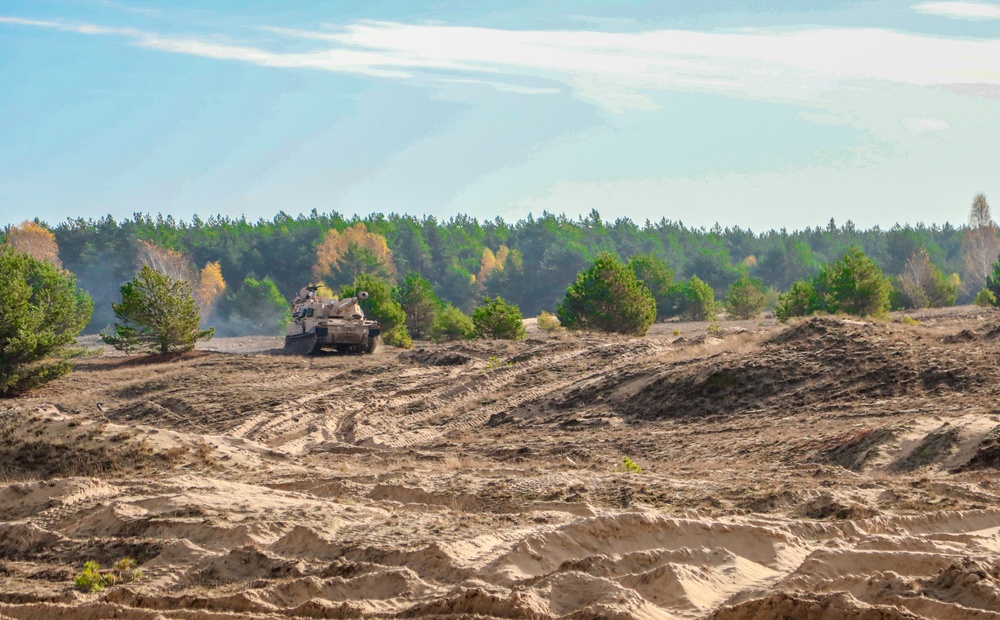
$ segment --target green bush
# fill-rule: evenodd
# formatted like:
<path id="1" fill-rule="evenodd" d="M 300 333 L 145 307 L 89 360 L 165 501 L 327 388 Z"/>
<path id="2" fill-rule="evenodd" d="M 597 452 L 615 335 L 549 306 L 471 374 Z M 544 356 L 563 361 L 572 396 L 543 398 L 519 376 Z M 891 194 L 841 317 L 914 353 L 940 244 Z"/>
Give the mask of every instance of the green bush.
<path id="1" fill-rule="evenodd" d="M 608 253 L 602 253 L 594 261 L 590 268 L 578 274 L 576 281 L 568 288 L 563 300 L 558 305 L 556 314 L 561 325 L 571 330 L 591 329 L 605 332 L 644 336 L 656 317 L 656 305 L 652 294 L 639 280 L 633 271 Z"/>
<path id="2" fill-rule="evenodd" d="M 665 297 L 664 304 L 666 308 L 664 312 L 666 316 L 677 316 L 687 320 L 708 320 L 716 312 L 716 305 L 714 297 L 714 289 L 695 275 L 687 280 L 673 284 Z M 656 311 L 660 312 L 659 305 Z"/>
<path id="3" fill-rule="evenodd" d="M 696 276 L 692 275 L 685 285 L 684 294 L 687 303 L 681 316 L 689 320 L 707 320 L 714 316 L 716 311 L 716 306 L 714 298 L 714 289 Z"/>
<path id="4" fill-rule="evenodd" d="M 775 317 L 782 323 L 787 322 L 791 317 L 806 316 L 816 313 L 821 307 L 820 300 L 811 281 L 800 280 L 793 283 L 789 291 L 779 296 L 778 301 L 774 309 Z"/>
<path id="5" fill-rule="evenodd" d="M 116 561 L 110 572 L 102 572 L 99 564 L 95 561 L 85 561 L 82 571 L 74 580 L 75 587 L 84 592 L 93 593 L 101 591 L 110 586 L 120 583 L 134 582 L 142 577 L 142 571 L 136 567 L 136 561 L 128 556 Z"/>
<path id="6" fill-rule="evenodd" d="M 492 298 L 485 296 L 483 304 L 473 309 L 472 318 L 476 337 L 492 339 L 521 340 L 525 339 L 525 331 L 522 314 L 518 307 L 505 301 L 499 296 Z"/>
<path id="7" fill-rule="evenodd" d="M 641 474 L 643 470 L 640 466 L 627 456 L 624 456 L 623 459 L 622 471 L 626 473 Z"/>
<path id="8" fill-rule="evenodd" d="M 852 246 L 839 261 L 822 267 L 815 280 L 814 288 L 821 301 L 823 309 L 831 313 L 842 312 L 859 316 L 882 316 L 889 310 L 892 287 L 889 280 L 874 261 L 870 258 L 857 246 Z"/>
<path id="9" fill-rule="evenodd" d="M 542 310 L 536 319 L 538 328 L 543 331 L 558 331 L 563 329 L 557 317 L 553 314 Z"/>
<path id="10" fill-rule="evenodd" d="M 911 256 L 896 279 L 892 306 L 906 309 L 950 306 L 957 300 L 958 284 L 951 278 L 946 277 L 931 261 L 926 249 L 922 248 Z"/>
<path id="11" fill-rule="evenodd" d="M 1000 299 L 1000 257 L 998 257 L 998 261 L 993 264 L 991 273 L 987 274 L 985 284 L 985 290 L 987 290 L 993 295 L 994 300 Z M 997 305 L 997 301 L 993 301 L 993 305 Z"/>
<path id="12" fill-rule="evenodd" d="M 121 322 L 115 324 L 113 333 L 102 333 L 102 340 L 117 349 L 130 352 L 138 350 L 163 353 L 192 350 L 197 341 L 210 339 L 214 333 L 213 327 L 203 331 L 200 327 L 200 313 L 189 282 L 175 279 L 144 265 L 135 278 L 121 286 L 122 303 L 112 305 L 116 318 Z"/>
<path id="13" fill-rule="evenodd" d="M 90 319 L 93 307 L 90 297 L 76 286 L 76 278 L 49 262 L 36 259 L 3 246 L 0 250 L 0 395 L 5 396 L 20 394 L 66 374 L 72 370 L 71 358 L 83 352 L 71 348 L 80 332 Z"/>
<path id="14" fill-rule="evenodd" d="M 412 340 L 406 326 L 406 315 L 399 303 L 393 299 L 391 285 L 388 281 L 369 274 L 362 273 L 355 278 L 354 286 L 343 286 L 340 292 L 341 298 L 355 297 L 360 292 L 365 291 L 369 294 L 368 299 L 358 301 L 367 319 L 377 320 L 381 326 L 381 337 L 386 344 L 403 348 L 412 348 Z"/>
<path id="15" fill-rule="evenodd" d="M 226 295 L 219 309 L 219 313 L 226 317 L 225 326 L 219 330 L 228 335 L 240 335 L 249 334 L 272 335 L 283 334 L 286 325 L 291 321 L 290 304 L 281 294 L 273 281 L 266 277 L 260 281 L 248 275 L 236 292 Z"/>
<path id="16" fill-rule="evenodd" d="M 98 563 L 94 561 L 86 561 L 80 574 L 75 578 L 74 583 L 75 587 L 79 590 L 90 593 L 98 592 L 113 584 L 112 578 L 108 575 L 100 573 L 100 567 Z"/>
<path id="17" fill-rule="evenodd" d="M 747 320 L 758 317 L 766 305 L 767 301 L 764 287 L 760 280 L 744 275 L 741 279 L 731 284 L 727 290 L 725 300 L 726 311 L 730 318 Z"/>
<path id="18" fill-rule="evenodd" d="M 448 304 L 436 314 L 433 324 L 430 330 L 430 338 L 435 342 L 451 341 L 472 338 L 475 334 L 475 327 L 471 318 L 456 307 Z"/>
<path id="19" fill-rule="evenodd" d="M 393 292 L 394 297 L 405 313 L 407 330 L 414 339 L 422 339 L 432 338 L 432 331 L 438 313 L 442 310 L 443 304 L 434 292 L 430 283 L 417 272 L 409 272 Z"/>
<path id="20" fill-rule="evenodd" d="M 807 316 L 819 311 L 834 313 L 840 312 L 861 316 L 882 316 L 888 311 L 893 290 L 889 280 L 873 260 L 866 256 L 861 249 L 855 246 L 849 249 L 839 261 L 822 267 L 818 275 L 811 281 L 796 281 L 788 292 L 780 296 L 774 312 L 777 318 L 782 323 L 795 316 Z"/>
<path id="21" fill-rule="evenodd" d="M 629 261 L 628 266 L 633 272 L 638 280 L 651 292 L 656 305 L 656 320 L 663 320 L 671 316 L 669 313 L 671 304 L 669 300 L 674 274 L 667 264 L 651 254 L 641 254 L 632 257 Z"/>
<path id="22" fill-rule="evenodd" d="M 986 307 L 997 306 L 998 302 L 996 297 L 990 289 L 984 288 L 976 295 L 973 302 L 975 306 Z"/>

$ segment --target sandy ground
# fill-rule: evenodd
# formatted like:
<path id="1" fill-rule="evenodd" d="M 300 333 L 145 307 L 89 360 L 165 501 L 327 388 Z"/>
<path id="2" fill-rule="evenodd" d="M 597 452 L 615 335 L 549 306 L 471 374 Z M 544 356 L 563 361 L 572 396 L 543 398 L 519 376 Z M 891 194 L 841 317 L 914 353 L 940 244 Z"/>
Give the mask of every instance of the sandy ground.
<path id="1" fill-rule="evenodd" d="M 371 356 L 325 354 L 308 358 L 280 355 L 278 338 L 217 339 L 184 356 L 127 357 L 95 349 L 72 374 L 28 396 L 0 403 L 0 619 L 329 618 L 651 618 L 776 619 L 1000 618 L 1000 314 L 967 307 L 912 313 L 920 323 L 867 322 L 827 316 L 780 327 L 773 320 L 721 323 L 722 331 L 706 334 L 707 323 L 659 323 L 645 339 L 530 332 L 526 342 L 417 343 L 409 352 L 386 347 Z M 143 578 L 88 595 L 73 589 L 72 580 L 87 559 L 106 566 L 125 556 L 137 559 Z M 626 456 L 643 470 L 628 470 Z"/>

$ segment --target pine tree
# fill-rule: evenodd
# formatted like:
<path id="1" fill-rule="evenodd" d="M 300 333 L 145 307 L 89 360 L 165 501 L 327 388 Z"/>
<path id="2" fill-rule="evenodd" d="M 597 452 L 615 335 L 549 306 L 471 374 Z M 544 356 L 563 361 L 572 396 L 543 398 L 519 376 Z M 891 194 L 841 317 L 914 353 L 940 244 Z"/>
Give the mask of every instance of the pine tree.
<path id="1" fill-rule="evenodd" d="M 125 351 L 143 351 L 165 353 L 192 350 L 197 341 L 211 338 L 215 329 L 200 330 L 200 313 L 190 285 L 187 281 L 174 279 L 147 266 L 143 266 L 135 278 L 120 287 L 122 302 L 112 305 L 116 317 L 120 322 L 115 324 L 113 333 L 102 333 L 102 339 L 116 348 Z"/>
<path id="2" fill-rule="evenodd" d="M 574 283 L 570 285 L 556 313 L 561 325 L 572 330 L 596 330 L 605 332 L 644 336 L 656 318 L 656 305 L 652 294 L 639 280 L 634 272 L 608 252 L 598 255 L 589 269 L 579 273 Z"/>
<path id="3" fill-rule="evenodd" d="M 71 358 L 79 352 L 69 348 L 90 318 L 93 304 L 89 295 L 77 288 L 75 276 L 58 268 L 48 260 L 41 260 L 4 246 L 0 251 L 0 395 L 14 395 L 24 392 L 68 373 L 72 368 Z"/>
<path id="4" fill-rule="evenodd" d="M 879 316 L 885 314 L 890 306 L 891 284 L 878 265 L 857 246 L 852 246 L 839 261 L 822 268 L 815 281 L 815 288 L 825 311 L 832 313 L 841 312 L 861 316 Z"/>
<path id="5" fill-rule="evenodd" d="M 665 262 L 650 254 L 641 254 L 632 257 L 627 265 L 633 271 L 638 279 L 652 294 L 657 307 L 656 320 L 663 320 L 670 316 L 669 311 L 670 306 L 669 297 L 674 275 L 673 271 L 669 268 Z"/>
<path id="6" fill-rule="evenodd" d="M 765 289 L 760 280 L 744 275 L 741 279 L 733 283 L 727 290 L 725 300 L 726 311 L 730 318 L 747 320 L 758 318 L 766 303 Z"/>
<path id="7" fill-rule="evenodd" d="M 394 298 L 399 303 L 406 315 L 406 326 L 411 336 L 416 339 L 424 340 L 429 338 L 437 315 L 442 309 L 442 303 L 435 293 L 429 282 L 419 274 L 415 272 L 409 272 L 393 293 Z"/>

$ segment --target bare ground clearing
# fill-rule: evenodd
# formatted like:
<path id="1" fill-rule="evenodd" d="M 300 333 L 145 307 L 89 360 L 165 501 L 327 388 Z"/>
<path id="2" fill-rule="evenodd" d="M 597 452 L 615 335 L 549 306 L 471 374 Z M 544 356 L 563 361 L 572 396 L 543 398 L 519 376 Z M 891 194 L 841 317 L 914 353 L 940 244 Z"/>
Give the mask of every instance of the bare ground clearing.
<path id="1" fill-rule="evenodd" d="M 305 358 L 278 355 L 279 338 L 216 339 L 183 356 L 126 357 L 110 353 L 81 360 L 75 372 L 27 397 L 0 402 L 0 619 L 89 618 L 161 619 L 418 617 L 429 618 L 1000 618 L 1000 314 L 966 307 L 910 313 L 920 325 L 824 317 L 778 328 L 772 320 L 722 324 L 723 334 L 706 335 L 707 323 L 658 323 L 646 339 L 539 333 L 531 324 L 526 342 L 417 343 L 409 352 L 386 347 L 373 356 L 328 355 Z M 145 577 L 92 595 L 74 591 L 71 578 L 91 558 L 107 566 L 124 555 L 137 559 Z M 642 467 L 642 474 L 625 470 L 625 456 Z"/>

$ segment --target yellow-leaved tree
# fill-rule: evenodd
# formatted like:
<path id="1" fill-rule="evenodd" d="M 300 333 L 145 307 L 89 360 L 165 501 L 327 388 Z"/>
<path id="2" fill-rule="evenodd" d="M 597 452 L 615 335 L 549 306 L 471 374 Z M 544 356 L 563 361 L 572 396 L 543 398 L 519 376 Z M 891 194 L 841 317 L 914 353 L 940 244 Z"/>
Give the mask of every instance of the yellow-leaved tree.
<path id="1" fill-rule="evenodd" d="M 488 248 L 484 248 L 481 261 L 481 267 L 476 277 L 477 282 L 484 285 L 486 280 L 490 274 L 496 271 L 501 271 L 505 268 L 505 263 L 510 251 L 506 245 L 500 245 L 496 253 Z"/>
<path id="2" fill-rule="evenodd" d="M 353 284 L 358 275 L 365 274 L 395 282 L 395 268 L 391 251 L 384 236 L 376 233 L 369 232 L 363 222 L 359 222 L 341 231 L 334 229 L 329 230 L 317 248 L 317 260 L 313 268 L 313 275 L 317 282 L 322 281 L 331 288 L 338 289 L 342 286 Z"/>
<path id="3" fill-rule="evenodd" d="M 203 317 L 209 316 L 214 308 L 225 292 L 226 288 L 226 284 L 221 271 L 221 266 L 219 261 L 207 263 L 201 270 L 199 284 L 195 292 L 195 296 L 201 311 Z"/>
<path id="4" fill-rule="evenodd" d="M 18 226 L 11 226 L 8 230 L 5 245 L 16 251 L 27 255 L 39 260 L 49 261 L 58 267 L 62 267 L 58 255 L 58 246 L 54 234 L 36 222 L 30 221 L 25 221 Z"/>

